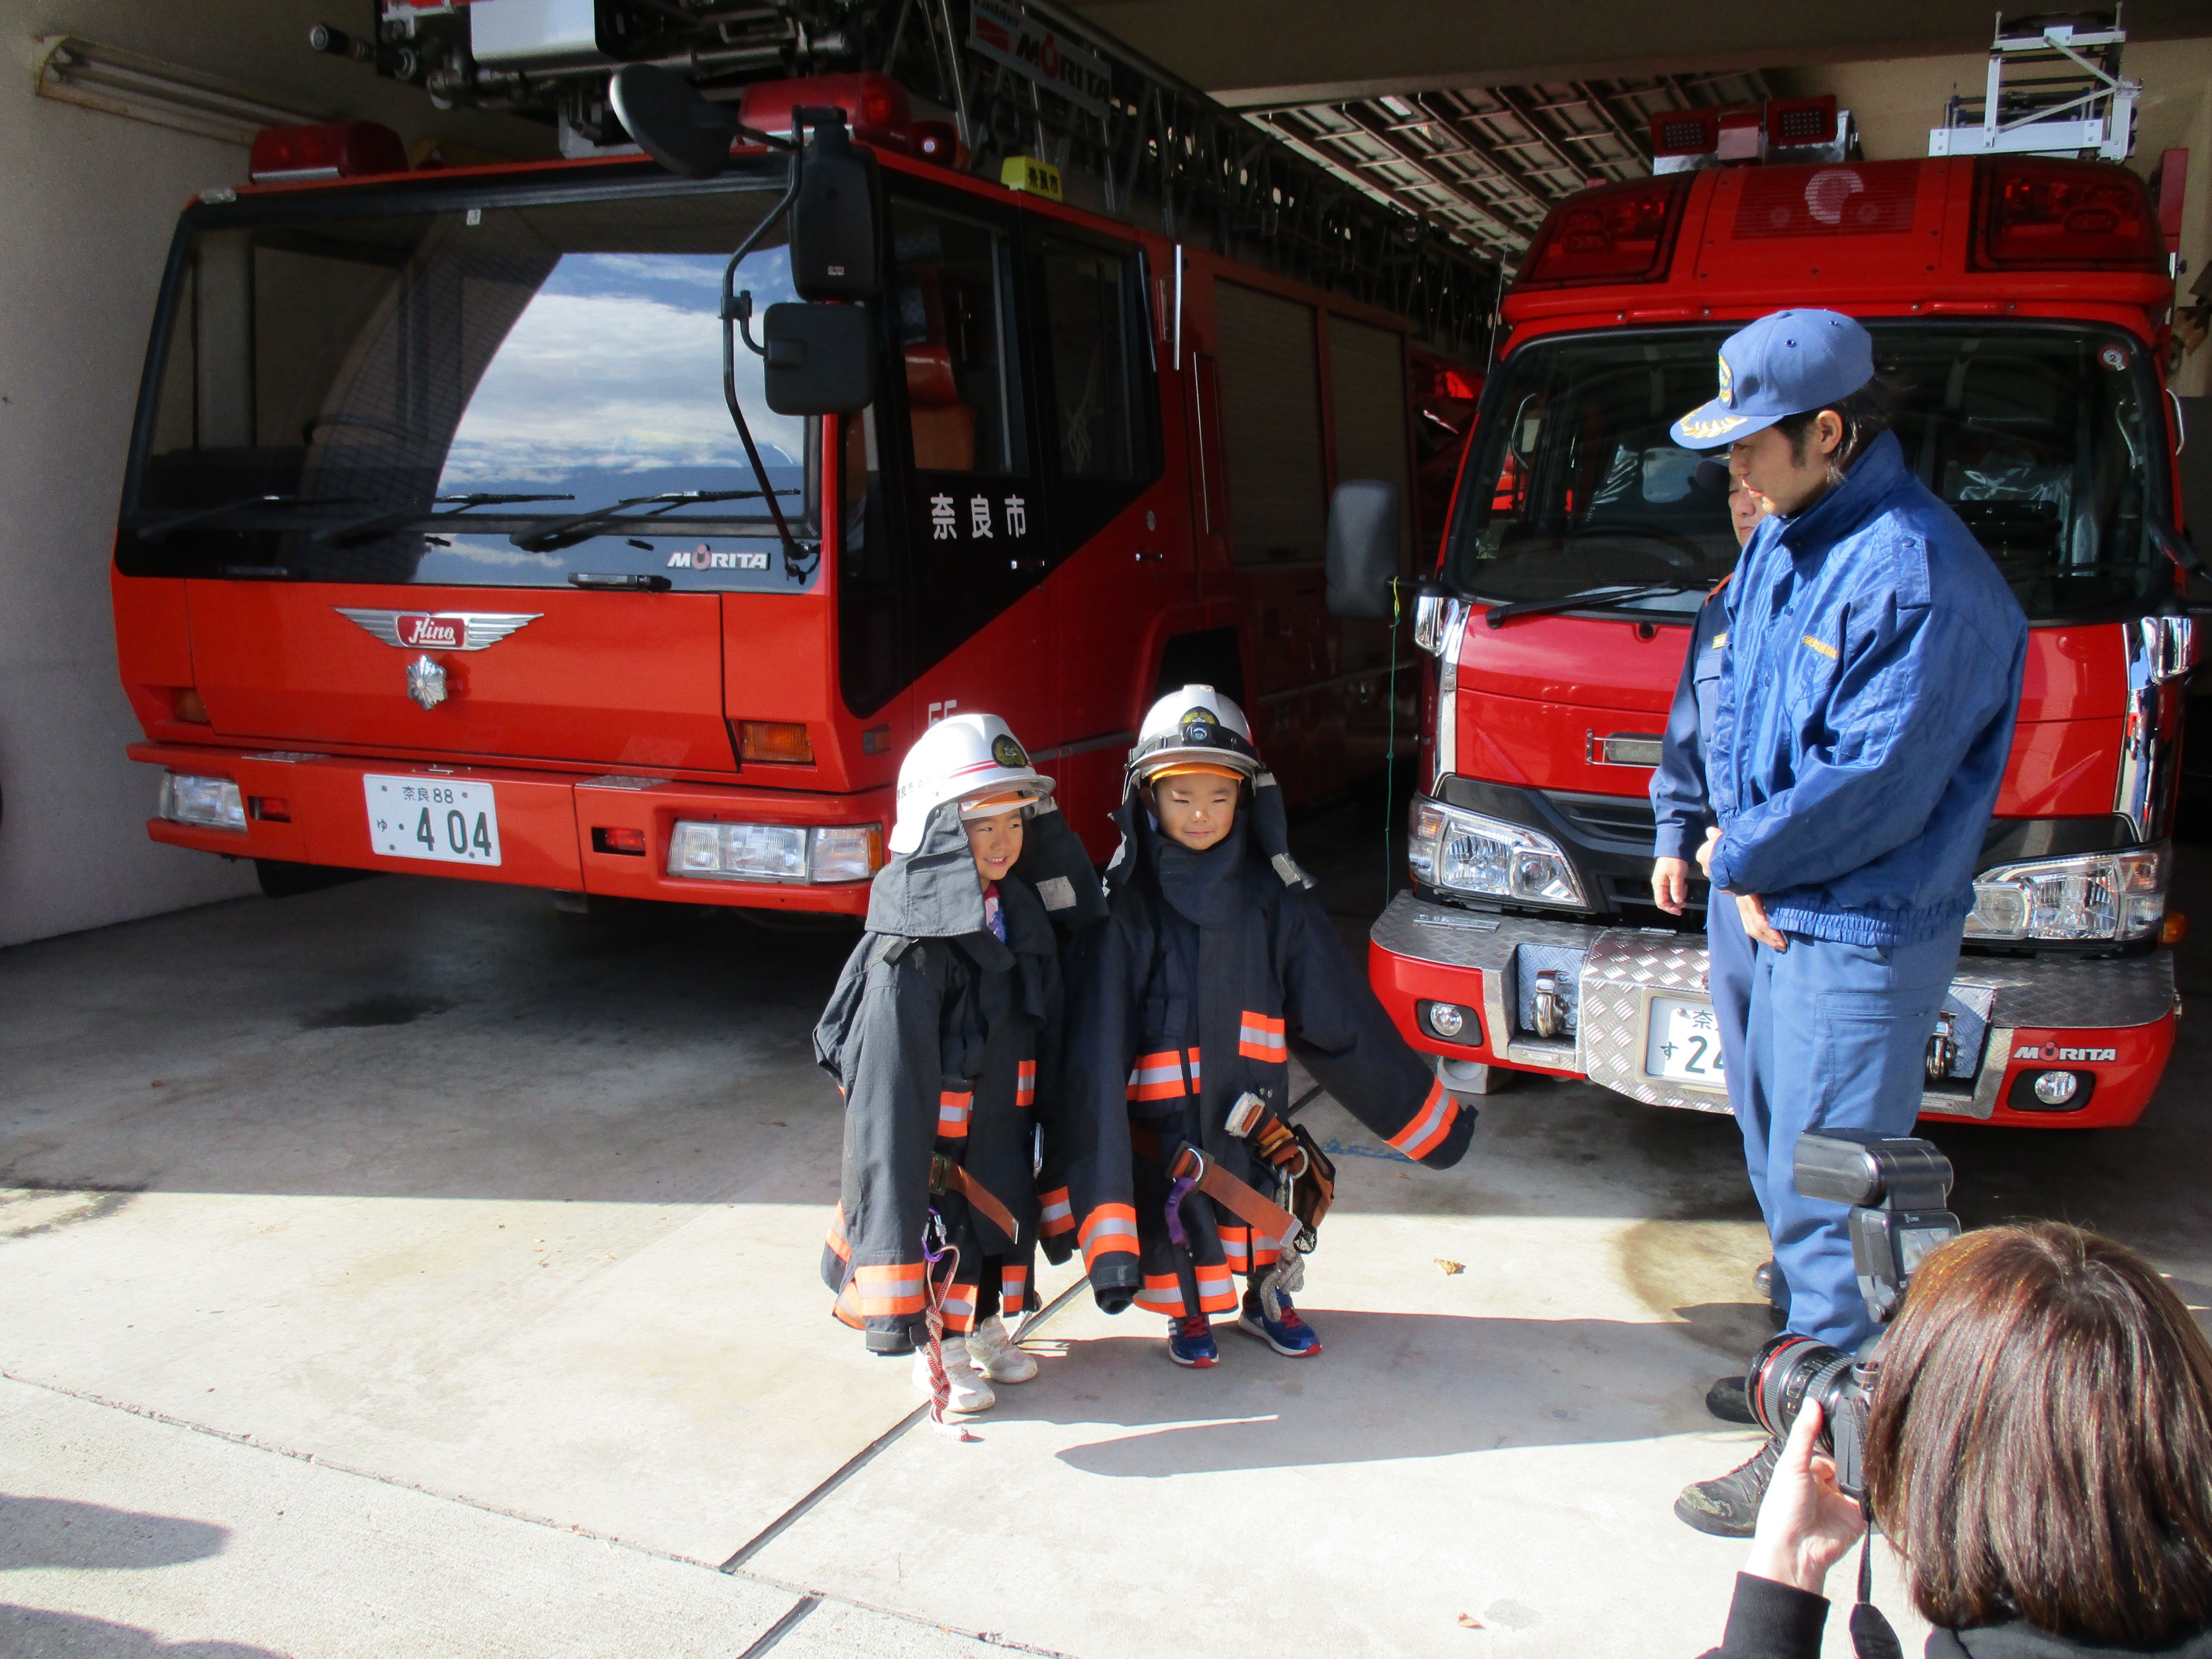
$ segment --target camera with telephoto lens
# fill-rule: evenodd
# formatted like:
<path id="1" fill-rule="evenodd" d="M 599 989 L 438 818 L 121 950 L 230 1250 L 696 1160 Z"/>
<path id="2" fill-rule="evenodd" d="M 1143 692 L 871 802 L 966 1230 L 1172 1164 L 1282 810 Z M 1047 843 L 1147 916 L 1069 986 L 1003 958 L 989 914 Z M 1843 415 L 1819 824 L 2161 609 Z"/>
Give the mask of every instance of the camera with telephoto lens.
<path id="1" fill-rule="evenodd" d="M 1960 1232 L 1960 1223 L 1945 1206 L 1953 1182 L 1953 1167 L 1942 1152 L 1923 1139 L 1885 1137 L 1874 1131 L 1839 1129 L 1800 1136 L 1793 1158 L 1796 1189 L 1802 1196 L 1851 1206 L 1849 1227 L 1858 1285 L 1872 1318 L 1885 1327 L 1902 1303 L 1911 1276 L 1931 1251 Z M 1848 1497 L 1864 1498 L 1863 1455 L 1869 1401 L 1878 1363 L 1879 1334 L 1858 1356 L 1786 1331 L 1765 1342 L 1753 1359 L 1746 1377 L 1747 1401 L 1760 1427 L 1780 1441 L 1808 1400 L 1819 1401 L 1825 1415 L 1819 1443 L 1834 1459 L 1837 1485 Z"/>

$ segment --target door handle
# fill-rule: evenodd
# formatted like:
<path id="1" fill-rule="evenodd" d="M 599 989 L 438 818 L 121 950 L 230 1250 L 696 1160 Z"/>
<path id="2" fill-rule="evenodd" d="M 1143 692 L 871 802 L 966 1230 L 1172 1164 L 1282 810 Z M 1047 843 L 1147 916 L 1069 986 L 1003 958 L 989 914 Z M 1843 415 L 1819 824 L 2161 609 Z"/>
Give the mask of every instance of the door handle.
<path id="1" fill-rule="evenodd" d="M 1150 562 L 1164 562 L 1165 555 L 1164 551 L 1139 550 L 1134 554 L 1134 561 L 1139 563 Z"/>

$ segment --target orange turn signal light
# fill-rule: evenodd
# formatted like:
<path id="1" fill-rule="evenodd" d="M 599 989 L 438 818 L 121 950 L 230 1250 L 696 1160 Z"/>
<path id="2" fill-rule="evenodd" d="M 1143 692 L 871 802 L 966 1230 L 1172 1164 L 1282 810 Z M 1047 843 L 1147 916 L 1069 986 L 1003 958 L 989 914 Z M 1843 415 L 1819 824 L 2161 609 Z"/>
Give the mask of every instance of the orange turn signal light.
<path id="1" fill-rule="evenodd" d="M 815 757 L 805 723 L 745 720 L 739 722 L 739 755 L 741 761 L 812 764 Z"/>
<path id="2" fill-rule="evenodd" d="M 647 850 L 646 832 L 642 829 L 617 827 L 595 827 L 592 832 L 594 850 L 605 854 L 643 856 Z"/>
<path id="3" fill-rule="evenodd" d="M 288 798 L 255 797 L 254 801 L 254 816 L 263 821 L 289 823 L 293 819 Z"/>
<path id="4" fill-rule="evenodd" d="M 2160 943 L 2168 945 L 2178 945 L 2186 939 L 2188 933 L 2188 920 L 2185 912 L 2169 911 L 2164 918 L 2160 933 Z"/>
<path id="5" fill-rule="evenodd" d="M 173 707 L 174 717 L 182 723 L 210 724 L 210 716 L 201 695 L 192 686 L 176 689 L 173 693 Z"/>

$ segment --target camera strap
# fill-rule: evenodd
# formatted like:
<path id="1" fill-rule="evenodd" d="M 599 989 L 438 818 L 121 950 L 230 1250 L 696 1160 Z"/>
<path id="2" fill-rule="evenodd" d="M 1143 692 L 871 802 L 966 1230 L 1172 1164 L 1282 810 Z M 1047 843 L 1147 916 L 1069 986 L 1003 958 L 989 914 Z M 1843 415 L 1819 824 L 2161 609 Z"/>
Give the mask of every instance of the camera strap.
<path id="1" fill-rule="evenodd" d="M 1850 1629 L 1856 1659 L 1903 1659 L 1902 1646 L 1890 1623 L 1871 1601 L 1871 1553 L 1875 1529 L 1870 1505 L 1863 1498 L 1860 1504 L 1866 1524 L 1859 1565 L 1857 1601 L 1850 1618 Z"/>

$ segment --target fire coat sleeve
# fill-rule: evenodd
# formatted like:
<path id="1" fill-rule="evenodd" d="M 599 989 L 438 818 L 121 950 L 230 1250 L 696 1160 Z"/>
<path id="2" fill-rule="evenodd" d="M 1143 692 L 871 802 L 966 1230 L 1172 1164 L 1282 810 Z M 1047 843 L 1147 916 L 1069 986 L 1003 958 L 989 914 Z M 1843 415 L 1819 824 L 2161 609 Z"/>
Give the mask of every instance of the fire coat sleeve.
<path id="1" fill-rule="evenodd" d="M 895 1353 L 921 1339 L 926 1288 L 922 1237 L 929 1201 L 930 1164 L 939 1116 L 941 1074 L 939 1023 L 950 944 L 930 940 L 900 940 L 872 951 L 846 1021 L 834 1066 L 846 1097 L 841 1200 L 823 1256 L 823 1278 L 836 1295 L 835 1310 L 841 1321 L 866 1332 L 869 1348 Z"/>
<path id="2" fill-rule="evenodd" d="M 1319 902 L 1302 890 L 1285 890 L 1279 915 L 1277 958 L 1284 988 L 1285 1018 L 1300 1060 L 1334 1097 L 1395 1150 L 1433 1169 L 1449 1169 L 1463 1157 L 1471 1139 L 1475 1111 L 1462 1106 L 1420 1061 L 1382 1010 L 1364 975 L 1355 971 Z"/>
<path id="3" fill-rule="evenodd" d="M 1705 738 L 1717 691 L 1720 667 L 1718 655 L 1726 641 L 1724 602 L 1717 592 L 1703 605 L 1695 622 L 1664 733 L 1661 762 L 1648 786 L 1655 821 L 1654 858 L 1692 859 L 1712 817 L 1706 779 Z"/>
<path id="4" fill-rule="evenodd" d="M 1060 1263 L 1080 1248 L 1095 1298 L 1102 1310 L 1117 1314 L 1128 1305 L 1141 1283 L 1132 1178 L 1126 1076 L 1135 1043 L 1135 1006 L 1143 991 L 1131 979 L 1149 960 L 1149 951 L 1139 951 L 1129 923 L 1118 916 L 1077 935 L 1066 950 L 1068 1013 L 1053 1109 L 1043 1115 L 1039 1235 L 1048 1259 Z"/>

